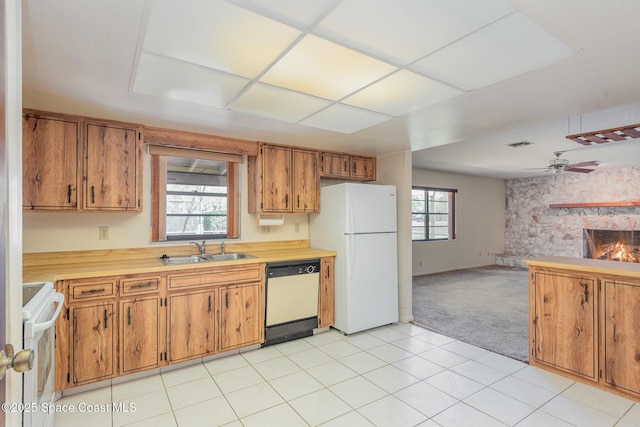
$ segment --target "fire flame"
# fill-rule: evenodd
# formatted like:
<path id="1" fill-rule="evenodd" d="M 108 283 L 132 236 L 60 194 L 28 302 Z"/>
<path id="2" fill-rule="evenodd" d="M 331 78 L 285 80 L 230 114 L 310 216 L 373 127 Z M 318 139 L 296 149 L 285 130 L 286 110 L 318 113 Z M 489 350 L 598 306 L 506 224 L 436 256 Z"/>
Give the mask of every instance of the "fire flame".
<path id="1" fill-rule="evenodd" d="M 603 245 L 603 254 L 598 258 L 604 260 L 610 260 L 626 262 L 639 262 L 639 259 L 637 255 L 636 256 L 630 251 L 626 249 L 625 245 L 621 242 L 617 242 L 615 243 Z"/>

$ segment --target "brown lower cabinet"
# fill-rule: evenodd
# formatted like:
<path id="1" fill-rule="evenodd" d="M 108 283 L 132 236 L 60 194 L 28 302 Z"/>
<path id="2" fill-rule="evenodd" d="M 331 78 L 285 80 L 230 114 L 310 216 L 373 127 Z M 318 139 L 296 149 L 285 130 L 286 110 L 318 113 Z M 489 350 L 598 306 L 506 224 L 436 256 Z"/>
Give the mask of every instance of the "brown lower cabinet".
<path id="1" fill-rule="evenodd" d="M 548 369 L 560 374 L 636 400 L 640 400 L 640 295 L 640 279 L 594 272 L 588 273 L 544 267 L 530 266 L 530 364 Z"/>
<path id="2" fill-rule="evenodd" d="M 72 306 L 70 310 L 70 318 L 72 342 L 72 380 L 74 385 L 78 385 L 112 377 L 115 371 L 115 345 L 116 337 L 114 321 L 115 305 L 111 302 L 97 302 L 90 304 L 81 304 L 77 306 Z"/>
<path id="3" fill-rule="evenodd" d="M 264 342 L 264 279 L 265 263 L 255 263 L 164 272 L 160 274 L 137 274 L 56 281 L 56 289 L 65 294 L 65 307 L 56 324 L 56 347 L 55 390 L 62 390 L 86 384 L 257 344 Z M 333 257 L 322 258 L 323 272 L 321 276 L 319 322 L 321 326 L 330 326 L 333 322 Z"/>
<path id="4" fill-rule="evenodd" d="M 208 355 L 217 351 L 217 342 L 218 336 L 216 320 L 217 294 L 218 290 L 207 290 L 194 292 L 180 293 L 168 296 L 168 362 L 178 362 Z"/>

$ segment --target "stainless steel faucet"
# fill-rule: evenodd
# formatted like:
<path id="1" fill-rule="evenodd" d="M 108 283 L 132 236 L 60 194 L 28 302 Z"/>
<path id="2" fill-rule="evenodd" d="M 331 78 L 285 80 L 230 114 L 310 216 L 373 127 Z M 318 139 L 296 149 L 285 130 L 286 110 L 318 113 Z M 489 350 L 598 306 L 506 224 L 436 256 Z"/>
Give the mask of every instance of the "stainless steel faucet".
<path id="1" fill-rule="evenodd" d="M 221 254 L 225 254 L 225 242 L 221 242 Z"/>
<path id="2" fill-rule="evenodd" d="M 200 255 L 205 255 L 206 247 L 206 242 L 203 240 L 201 244 L 198 243 L 193 241 L 189 242 L 196 245 L 200 252 Z"/>

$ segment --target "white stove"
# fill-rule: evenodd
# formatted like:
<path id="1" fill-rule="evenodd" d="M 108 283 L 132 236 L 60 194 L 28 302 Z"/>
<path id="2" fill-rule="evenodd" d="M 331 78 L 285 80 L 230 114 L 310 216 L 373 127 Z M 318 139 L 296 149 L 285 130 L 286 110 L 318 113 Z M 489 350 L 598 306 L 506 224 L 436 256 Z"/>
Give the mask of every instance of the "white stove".
<path id="1" fill-rule="evenodd" d="M 23 403 L 29 406 L 29 410 L 23 411 L 23 427 L 48 427 L 53 426 L 53 415 L 45 409 L 53 403 L 54 396 L 55 338 L 55 322 L 63 306 L 64 300 L 63 294 L 56 292 L 51 282 L 37 282 L 23 284 L 23 307 L 22 311 L 23 323 L 23 348 L 33 350 L 34 354 L 33 368 L 23 374 Z"/>

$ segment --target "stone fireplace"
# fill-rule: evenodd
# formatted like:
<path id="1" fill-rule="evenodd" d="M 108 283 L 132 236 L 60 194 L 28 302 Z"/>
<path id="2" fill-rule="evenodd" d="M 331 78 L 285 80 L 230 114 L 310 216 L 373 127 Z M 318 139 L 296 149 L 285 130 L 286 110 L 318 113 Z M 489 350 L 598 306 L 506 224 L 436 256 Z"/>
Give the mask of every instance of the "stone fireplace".
<path id="1" fill-rule="evenodd" d="M 548 176 L 506 180 L 505 185 L 506 189 L 505 212 L 505 252 L 496 256 L 496 264 L 514 267 L 524 267 L 523 259 L 542 256 L 563 256 L 581 258 L 586 256 L 585 230 L 605 230 L 618 233 L 624 230 L 623 234 L 632 233 L 634 237 L 614 238 L 615 242 L 604 242 L 609 244 L 621 241 L 623 246 L 637 257 L 640 234 L 640 206 L 623 202 L 640 201 L 640 167 L 626 169 L 602 170 L 587 174 L 571 173 L 555 174 Z M 603 244 L 594 242 L 592 246 L 604 249 Z M 603 256 L 603 251 L 597 257 Z"/>
<path id="2" fill-rule="evenodd" d="M 640 262 L 640 230 L 607 230 L 583 229 L 583 253 L 585 258 L 626 262 Z"/>

